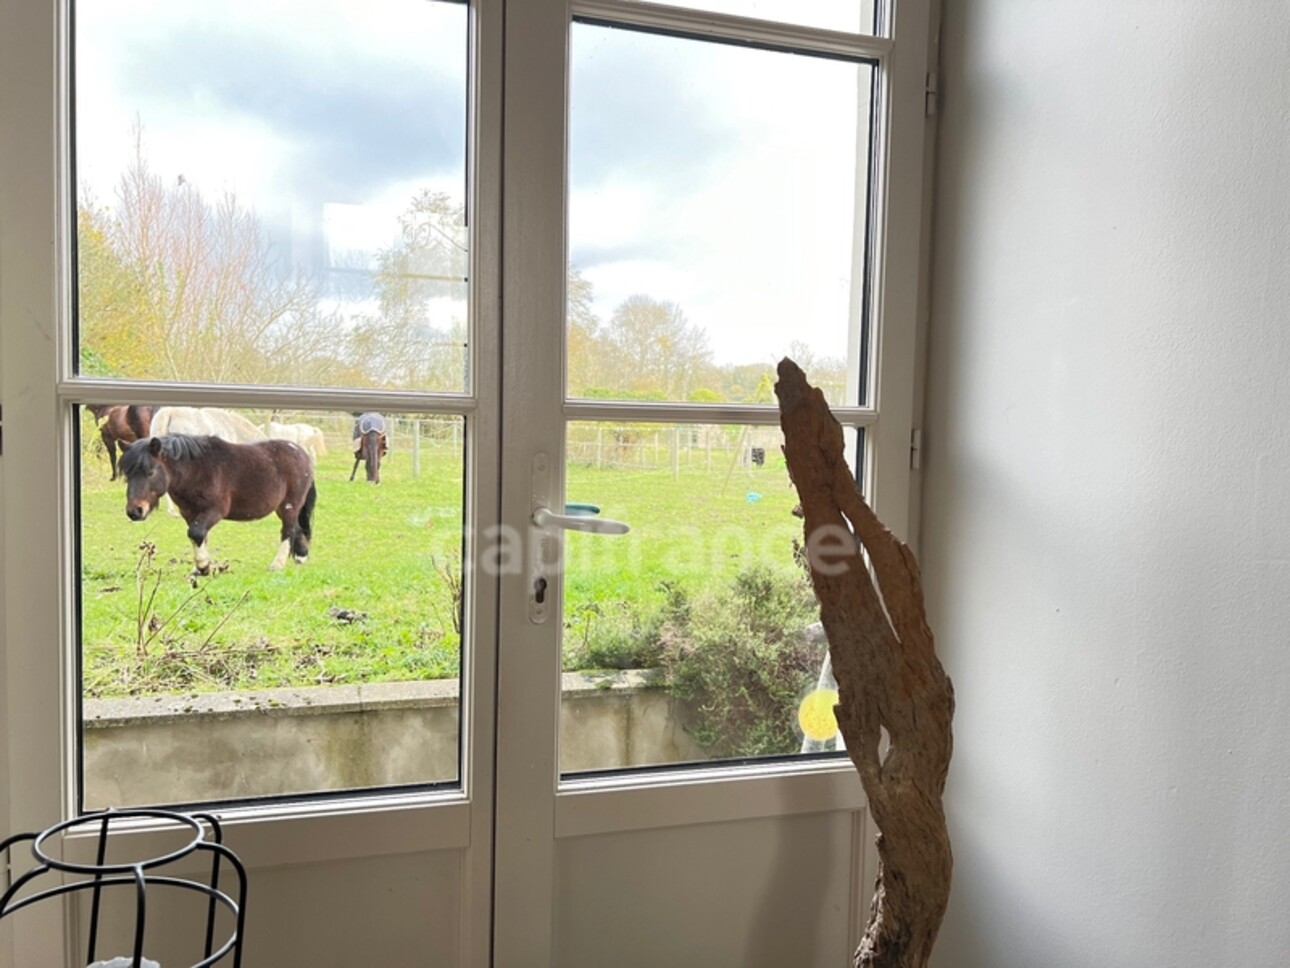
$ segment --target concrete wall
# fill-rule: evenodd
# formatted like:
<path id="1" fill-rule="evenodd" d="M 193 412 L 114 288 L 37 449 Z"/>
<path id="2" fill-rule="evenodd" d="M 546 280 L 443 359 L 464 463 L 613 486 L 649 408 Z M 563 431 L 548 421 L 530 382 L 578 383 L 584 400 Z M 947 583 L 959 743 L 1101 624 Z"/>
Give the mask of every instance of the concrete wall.
<path id="1" fill-rule="evenodd" d="M 458 681 L 447 680 L 146 698 L 86 701 L 86 806 L 90 809 L 155 802 L 157 790 L 164 790 L 167 802 L 203 801 L 216 796 L 233 799 L 456 780 L 458 776 Z M 683 729 L 668 691 L 655 686 L 649 673 L 627 671 L 602 675 L 564 674 L 561 714 L 561 766 L 567 772 L 706 759 L 703 752 Z"/>
<path id="2" fill-rule="evenodd" d="M 951 907 L 933 963 L 941 968 L 1168 968 L 1184 964 L 1281 966 L 1290 958 L 1290 837 L 1290 309 L 1290 4 L 1276 0 L 1094 0 L 1066 4 L 1026 0 L 964 0 L 945 4 L 922 554 L 932 619 L 959 701 L 948 804 L 957 860 Z"/>

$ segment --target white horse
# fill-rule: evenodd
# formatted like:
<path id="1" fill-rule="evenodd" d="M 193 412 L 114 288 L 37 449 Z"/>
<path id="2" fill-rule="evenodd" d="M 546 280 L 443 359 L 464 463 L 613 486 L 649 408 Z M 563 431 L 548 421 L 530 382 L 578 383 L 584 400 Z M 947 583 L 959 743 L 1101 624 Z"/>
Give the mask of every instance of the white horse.
<path id="1" fill-rule="evenodd" d="M 306 450 L 315 463 L 318 457 L 326 455 L 327 451 L 324 434 L 318 427 L 305 423 L 280 423 L 271 421 L 264 427 L 270 439 L 284 439 L 296 443 Z"/>
<path id="2" fill-rule="evenodd" d="M 268 439 L 266 434 L 247 418 L 233 411 L 210 407 L 202 408 L 176 406 L 159 408 L 154 413 L 150 431 L 152 436 L 180 433 L 198 436 L 215 436 L 232 443 L 249 443 Z"/>
<path id="3" fill-rule="evenodd" d="M 154 411 L 150 432 L 152 437 L 159 437 L 169 434 L 187 434 L 195 436 L 214 436 L 233 443 L 250 443 L 268 439 L 264 432 L 247 418 L 233 411 L 212 407 L 200 408 L 181 406 L 161 407 Z M 174 517 L 179 514 L 168 494 L 165 501 L 167 513 Z"/>

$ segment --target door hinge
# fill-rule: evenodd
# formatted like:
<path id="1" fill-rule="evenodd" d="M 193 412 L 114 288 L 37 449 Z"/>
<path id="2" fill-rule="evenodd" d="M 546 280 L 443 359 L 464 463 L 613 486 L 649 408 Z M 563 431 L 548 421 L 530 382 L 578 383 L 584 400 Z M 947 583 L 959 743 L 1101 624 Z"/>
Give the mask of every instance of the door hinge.
<path id="1" fill-rule="evenodd" d="M 938 73 L 934 71 L 926 74 L 925 99 L 925 116 L 930 117 L 936 117 L 938 109 L 939 87 Z"/>
<path id="2" fill-rule="evenodd" d="M 910 468 L 913 470 L 920 470 L 922 462 L 922 433 L 921 428 L 915 428 L 911 430 L 910 453 Z"/>

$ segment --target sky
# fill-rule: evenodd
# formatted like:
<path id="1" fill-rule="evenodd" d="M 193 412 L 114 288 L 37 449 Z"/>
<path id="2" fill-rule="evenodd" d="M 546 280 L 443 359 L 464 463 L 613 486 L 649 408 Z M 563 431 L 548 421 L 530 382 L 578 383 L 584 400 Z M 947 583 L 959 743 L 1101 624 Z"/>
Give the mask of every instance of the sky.
<path id="1" fill-rule="evenodd" d="M 78 0 L 76 5 L 77 163 L 82 190 L 109 207 L 140 127 L 146 161 L 163 180 L 183 178 L 212 200 L 228 190 L 255 210 L 280 254 L 312 270 L 363 263 L 397 239 L 397 217 L 423 188 L 465 196 L 465 6 L 424 0 L 222 0 Z M 569 137 L 569 259 L 594 286 L 595 310 L 605 322 L 623 300 L 637 293 L 678 305 L 690 323 L 705 330 L 717 363 L 772 363 L 799 339 L 824 356 L 845 356 L 851 277 L 857 103 L 867 111 L 868 67 L 578 23 L 572 34 Z M 708 0 L 703 6 L 773 14 L 786 0 Z M 814 8 L 835 15 L 853 0 L 828 0 Z"/>

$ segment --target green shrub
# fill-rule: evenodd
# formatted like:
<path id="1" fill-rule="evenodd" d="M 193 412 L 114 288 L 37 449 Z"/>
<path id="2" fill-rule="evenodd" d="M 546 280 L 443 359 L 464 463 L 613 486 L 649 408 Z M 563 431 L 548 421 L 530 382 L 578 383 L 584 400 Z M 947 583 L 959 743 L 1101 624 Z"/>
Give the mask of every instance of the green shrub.
<path id="1" fill-rule="evenodd" d="M 663 665 L 673 695 L 689 703 L 688 727 L 699 743 L 716 755 L 730 757 L 795 753 L 801 743 L 795 715 L 800 697 L 811 688 L 818 674 L 823 652 L 807 642 L 804 630 L 819 614 L 805 577 L 775 572 L 759 565 L 738 573 L 727 589 L 705 592 L 684 612 L 672 612 L 661 630 Z"/>
<path id="2" fill-rule="evenodd" d="M 663 620 L 662 611 L 656 606 L 643 606 L 639 603 L 621 601 L 613 603 L 584 602 L 575 607 L 567 623 L 563 666 L 565 670 L 639 669 L 656 667 L 661 659 L 660 632 Z"/>
<path id="3" fill-rule="evenodd" d="M 723 585 L 710 585 L 693 594 L 679 582 L 662 580 L 652 591 L 651 601 L 584 602 L 571 607 L 565 630 L 564 669 L 574 670 L 662 668 L 672 695 L 685 703 L 684 723 L 696 740 L 715 756 L 732 757 L 789 754 L 801 748 L 796 713 L 800 699 L 815 683 L 823 656 L 822 646 L 809 644 L 804 629 L 818 619 L 818 609 L 804 571 L 785 572 L 758 565 L 745 568 Z"/>

